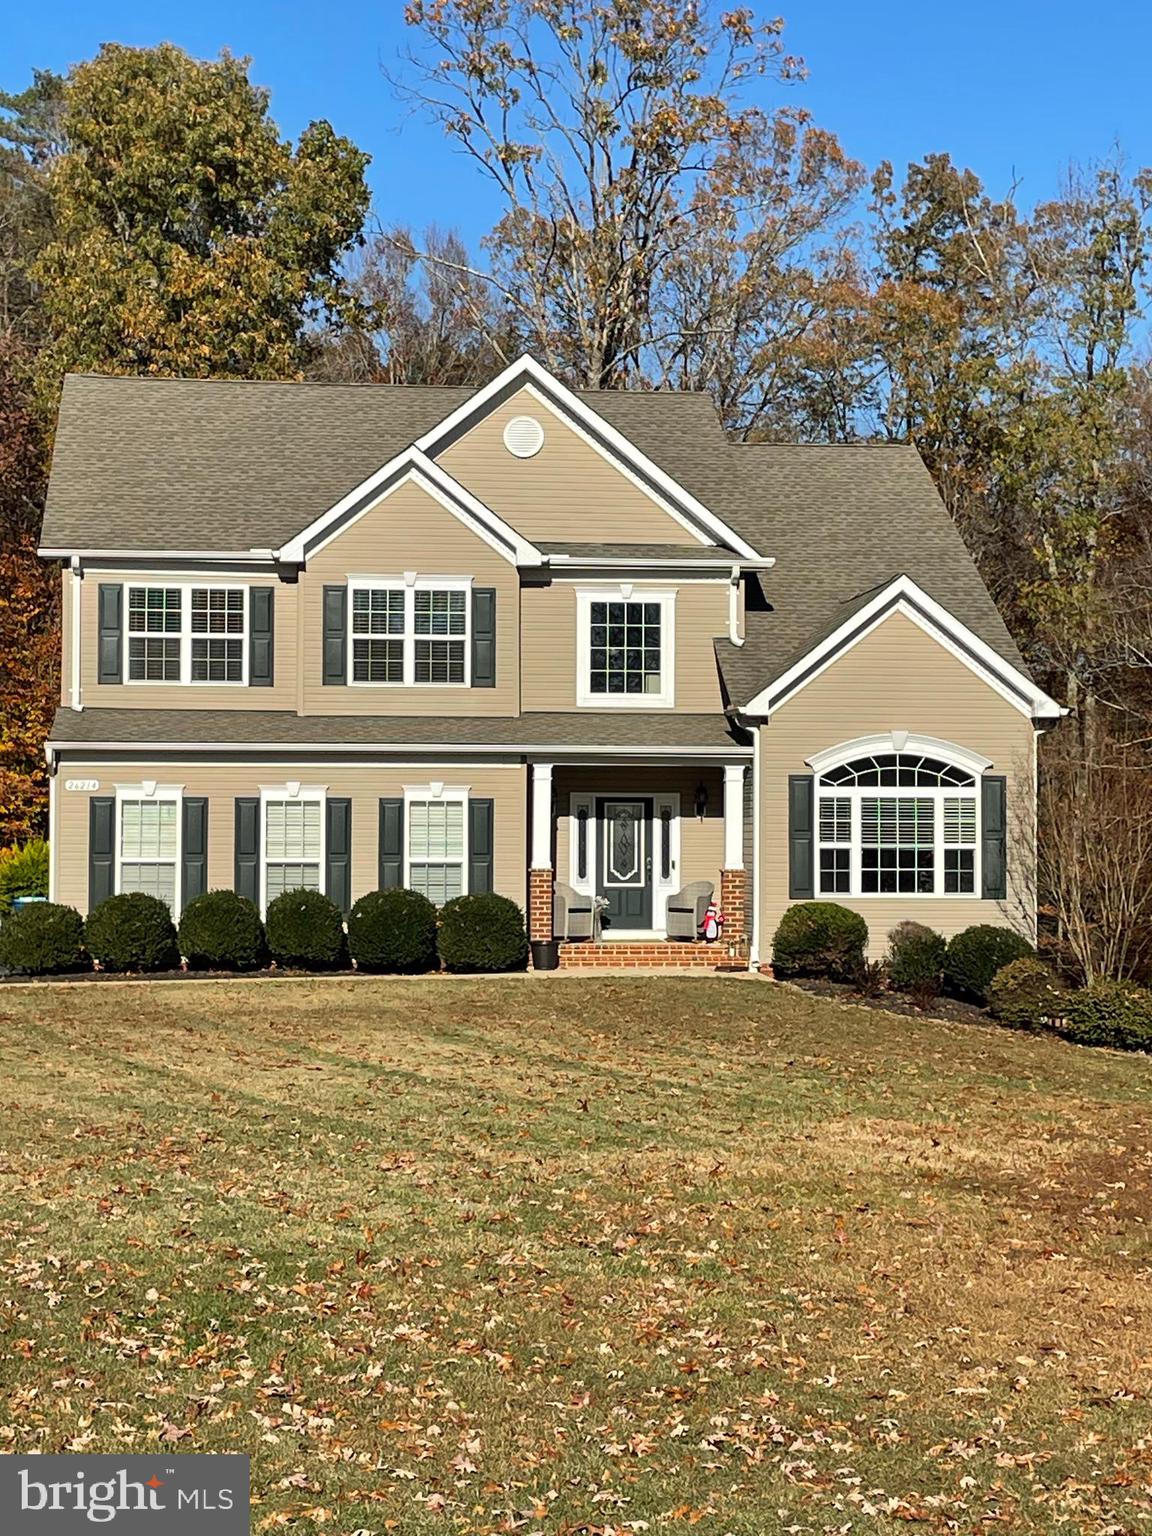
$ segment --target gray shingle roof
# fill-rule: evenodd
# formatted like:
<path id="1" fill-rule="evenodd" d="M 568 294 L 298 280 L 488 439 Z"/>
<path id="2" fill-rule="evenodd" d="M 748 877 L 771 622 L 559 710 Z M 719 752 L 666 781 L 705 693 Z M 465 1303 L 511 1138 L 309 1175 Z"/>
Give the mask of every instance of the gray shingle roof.
<path id="1" fill-rule="evenodd" d="M 159 531 L 170 548 L 235 552 L 282 545 L 473 395 L 469 388 L 164 379 L 68 375 L 64 385 L 41 543 L 47 548 L 155 549 Z M 669 474 L 685 467 L 693 450 L 723 449 L 724 439 L 712 404 L 705 395 L 588 391 L 580 396 Z"/>
<path id="2" fill-rule="evenodd" d="M 50 548 L 172 548 L 237 551 L 279 546 L 469 398 L 469 389 L 120 378 L 74 375 L 65 380 L 42 542 Z M 760 576 L 764 601 L 748 613 L 746 645 L 738 649 L 721 636 L 716 649 L 730 701 L 743 704 L 846 617 L 863 594 L 904 572 L 1015 667 L 1024 665 L 914 447 L 876 445 L 740 445 L 727 443 L 708 397 L 688 392 L 588 392 L 581 397 L 665 471 L 777 565 Z M 620 545 L 552 545 L 555 553 L 648 555 L 656 550 L 627 542 L 624 528 Z"/>
<path id="3" fill-rule="evenodd" d="M 747 746 L 747 737 L 733 730 L 723 713 L 711 715 L 637 711 L 529 713 L 519 717 L 299 716 L 291 712 L 229 709 L 106 709 L 95 707 L 78 711 L 58 709 L 48 741 L 56 747 L 114 744 L 148 751 L 150 744 L 232 748 L 296 746 L 506 747 L 577 748 L 587 746 L 634 747 L 641 752 L 657 748 L 710 749 Z"/>

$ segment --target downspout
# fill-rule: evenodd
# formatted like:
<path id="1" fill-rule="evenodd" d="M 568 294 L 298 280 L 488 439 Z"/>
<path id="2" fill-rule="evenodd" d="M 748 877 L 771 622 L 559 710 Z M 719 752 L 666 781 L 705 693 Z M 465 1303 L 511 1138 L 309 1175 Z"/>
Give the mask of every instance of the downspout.
<path id="1" fill-rule="evenodd" d="M 73 555 L 70 560 L 71 580 L 70 624 L 71 628 L 69 702 L 72 710 L 78 712 L 83 709 L 81 677 L 82 649 L 82 588 L 83 572 L 80 557 Z"/>
<path id="2" fill-rule="evenodd" d="M 732 645 L 740 646 L 744 645 L 744 638 L 740 631 L 739 614 L 739 590 L 741 575 L 741 567 L 734 564 L 731 569 L 729 581 L 729 638 Z"/>
<path id="3" fill-rule="evenodd" d="M 58 843 L 56 831 L 57 809 L 57 765 L 54 751 L 51 745 L 46 743 L 44 750 L 48 776 L 49 805 L 48 810 L 48 842 L 49 846 L 48 897 L 49 902 L 56 902 Z"/>
<path id="4" fill-rule="evenodd" d="M 753 761 L 752 765 L 753 793 L 752 819 L 753 825 L 752 876 L 752 916 L 749 955 L 749 969 L 757 972 L 760 968 L 760 917 L 762 898 L 761 871 L 761 725 L 753 725 L 751 729 L 753 738 Z"/>

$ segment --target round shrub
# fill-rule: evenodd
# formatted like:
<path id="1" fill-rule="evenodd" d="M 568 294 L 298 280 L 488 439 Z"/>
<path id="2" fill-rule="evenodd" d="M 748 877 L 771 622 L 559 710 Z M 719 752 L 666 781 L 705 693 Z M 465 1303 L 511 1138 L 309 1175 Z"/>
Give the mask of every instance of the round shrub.
<path id="1" fill-rule="evenodd" d="M 1081 991 L 1070 994 L 1064 1006 L 1060 1031 L 1067 1038 L 1080 1044 L 1112 1047 L 1127 1050 L 1152 1051 L 1152 992 L 1131 983 L 1100 981 Z"/>
<path id="2" fill-rule="evenodd" d="M 375 972 L 414 973 L 427 972 L 437 964 L 437 915 L 435 906 L 422 894 L 411 890 L 397 888 L 367 893 L 353 907 L 348 920 L 348 949 L 358 968 Z"/>
<path id="3" fill-rule="evenodd" d="M 837 903 L 814 901 L 794 905 L 783 914 L 773 940 L 773 973 L 782 979 L 797 976 L 821 977 L 844 982 L 853 980 L 862 970 L 868 937 L 867 925 L 860 915 Z"/>
<path id="4" fill-rule="evenodd" d="M 174 968 L 179 962 L 176 931 L 167 905 L 156 897 L 140 892 L 116 894 L 99 904 L 88 916 L 84 929 L 85 944 L 92 957 L 106 971 L 124 972 L 151 971 Z"/>
<path id="5" fill-rule="evenodd" d="M 944 968 L 945 984 L 955 995 L 984 1004 L 987 1000 L 988 990 L 997 972 L 1011 961 L 1033 955 L 1034 951 L 1030 943 L 1011 929 L 996 925 L 981 924 L 972 926 L 953 936 L 947 945 Z"/>
<path id="6" fill-rule="evenodd" d="M 444 966 L 450 972 L 503 972 L 523 970 L 527 965 L 528 946 L 523 915 L 519 907 L 509 899 L 495 894 L 483 894 L 458 897 L 446 903 L 441 911 L 438 938 L 439 955 Z"/>
<path id="7" fill-rule="evenodd" d="M 47 897 L 49 892 L 49 846 L 43 839 L 35 839 L 20 847 L 0 851 L 0 913 L 10 910 L 14 899 L 18 897 Z"/>
<path id="8" fill-rule="evenodd" d="M 913 921 L 904 921 L 889 932 L 888 970 L 891 986 L 898 991 L 922 993 L 928 990 L 939 991 L 945 962 L 946 942 L 943 937 L 927 926 Z"/>
<path id="9" fill-rule="evenodd" d="M 340 911 L 328 898 L 318 891 L 298 889 L 284 892 L 268 905 L 265 922 L 268 949 L 278 965 L 309 969 L 324 969 L 339 966 L 346 961 L 347 954 L 343 921 Z"/>
<path id="10" fill-rule="evenodd" d="M 53 974 L 86 969 L 83 939 L 83 920 L 73 908 L 55 903 L 38 903 L 6 916 L 0 924 L 0 966 L 7 970 L 29 974 Z"/>
<path id="11" fill-rule="evenodd" d="M 226 970 L 251 970 L 263 963 L 267 952 L 264 930 L 258 910 L 254 903 L 230 890 L 221 889 L 204 893 L 192 900 L 184 910 L 178 928 L 179 947 L 190 967 Z"/>
<path id="12" fill-rule="evenodd" d="M 1008 1027 L 1025 1030 L 1039 1030 L 1052 1027 L 1062 1016 L 1067 1003 L 1067 992 L 1051 968 L 1035 956 L 1025 956 L 1008 963 L 997 972 L 988 988 L 988 1004 L 993 1017 Z"/>

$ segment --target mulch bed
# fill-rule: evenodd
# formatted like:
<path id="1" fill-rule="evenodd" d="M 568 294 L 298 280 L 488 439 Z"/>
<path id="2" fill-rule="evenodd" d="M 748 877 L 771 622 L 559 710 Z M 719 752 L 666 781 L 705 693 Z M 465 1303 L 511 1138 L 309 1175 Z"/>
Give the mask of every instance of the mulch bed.
<path id="1" fill-rule="evenodd" d="M 790 983 L 808 993 L 886 1012 L 916 1018 L 940 1018 L 951 1022 L 966 1023 L 992 1023 L 989 1013 L 985 1008 L 941 995 L 932 1001 L 928 1008 L 918 1008 L 907 995 L 887 990 L 877 995 L 867 995 L 855 990 L 851 984 L 838 983 L 822 979 L 798 979 Z"/>

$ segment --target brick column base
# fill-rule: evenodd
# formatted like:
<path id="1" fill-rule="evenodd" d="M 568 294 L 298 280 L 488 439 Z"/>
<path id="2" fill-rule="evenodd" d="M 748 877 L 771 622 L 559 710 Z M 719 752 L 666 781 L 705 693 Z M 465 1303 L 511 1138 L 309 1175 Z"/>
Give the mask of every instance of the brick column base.
<path id="1" fill-rule="evenodd" d="M 553 896 L 554 872 L 550 869 L 533 868 L 529 872 L 529 938 L 533 940 L 547 940 L 553 937 Z"/>
<path id="2" fill-rule="evenodd" d="M 743 941 L 746 935 L 746 872 L 742 869 L 722 869 L 721 876 L 719 905 L 724 917 L 723 938 L 733 941 Z"/>

